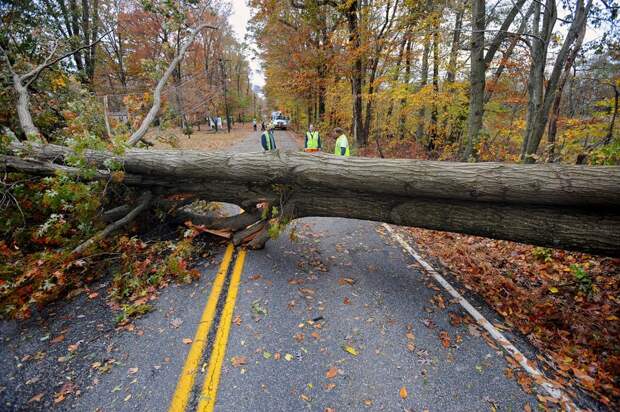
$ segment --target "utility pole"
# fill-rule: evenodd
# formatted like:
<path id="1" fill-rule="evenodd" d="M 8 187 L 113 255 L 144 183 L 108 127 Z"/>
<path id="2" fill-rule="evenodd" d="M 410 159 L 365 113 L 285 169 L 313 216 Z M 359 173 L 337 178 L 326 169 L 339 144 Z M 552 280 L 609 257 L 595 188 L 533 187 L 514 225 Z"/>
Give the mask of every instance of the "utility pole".
<path id="1" fill-rule="evenodd" d="M 231 130 L 231 124 L 230 112 L 227 97 L 228 88 L 227 87 L 228 79 L 225 66 L 225 61 L 229 60 L 219 59 L 221 73 L 222 73 L 224 85 L 224 101 L 226 118 L 227 128 L 229 134 Z"/>

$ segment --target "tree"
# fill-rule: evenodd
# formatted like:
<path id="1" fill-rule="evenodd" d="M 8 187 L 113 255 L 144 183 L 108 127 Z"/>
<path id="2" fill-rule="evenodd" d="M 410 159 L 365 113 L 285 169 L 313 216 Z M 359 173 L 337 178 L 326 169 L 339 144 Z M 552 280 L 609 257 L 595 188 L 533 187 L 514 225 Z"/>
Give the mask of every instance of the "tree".
<path id="1" fill-rule="evenodd" d="M 224 220 L 201 218 L 186 211 L 181 215 L 197 224 L 205 223 L 214 228 L 238 230 L 237 242 L 248 239 L 253 247 L 261 247 L 269 237 L 270 226 L 278 226 L 293 218 L 308 216 L 330 216 L 354 218 L 477 235 L 620 257 L 620 235 L 616 229 L 620 223 L 620 167 L 595 167 L 548 165 L 527 166 L 489 163 L 473 164 L 361 158 L 352 158 L 343 163 L 337 156 L 290 152 L 229 154 L 212 152 L 128 150 L 122 157 L 99 151 L 87 151 L 83 153 L 87 162 L 99 169 L 92 178 L 109 179 L 109 173 L 103 167 L 112 160 L 124 165 L 123 184 L 154 195 L 154 202 L 183 193 L 197 199 L 228 202 L 240 205 L 247 212 Z M 85 178 L 80 170 L 61 164 L 73 154 L 69 148 L 53 145 L 33 145 L 24 157 L 16 156 L 25 146 L 13 142 L 9 147 L 9 155 L 0 155 L 0 170 L 45 175 L 61 172 L 77 178 Z M 265 213 L 256 206 L 268 204 Z M 523 181 L 533 182 L 524 186 Z"/>
<path id="2" fill-rule="evenodd" d="M 549 113 L 560 84 L 560 79 L 565 63 L 569 56 L 571 49 L 579 37 L 579 33 L 583 30 L 582 26 L 586 24 L 589 12 L 592 6 L 592 0 L 589 0 L 585 5 L 583 0 L 577 0 L 575 15 L 569 29 L 565 40 L 559 52 L 544 90 L 544 96 L 540 104 L 539 108 L 534 108 L 533 112 L 530 116 L 523 145 L 524 163 L 531 163 L 535 162 L 534 156 L 537 151 L 549 117 Z M 555 21 L 556 16 L 554 11 L 555 3 L 551 1 L 552 5 L 544 14 L 543 29 L 549 28 L 550 33 L 552 25 L 551 21 Z M 547 19 L 549 24 L 544 24 Z"/>

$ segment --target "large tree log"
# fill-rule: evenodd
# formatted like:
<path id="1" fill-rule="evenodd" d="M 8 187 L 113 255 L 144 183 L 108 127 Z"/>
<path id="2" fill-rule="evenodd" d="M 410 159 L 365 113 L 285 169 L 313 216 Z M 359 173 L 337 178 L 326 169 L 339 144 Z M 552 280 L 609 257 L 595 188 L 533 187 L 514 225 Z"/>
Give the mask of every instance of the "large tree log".
<path id="1" fill-rule="evenodd" d="M 263 201 L 286 211 L 287 218 L 310 216 L 329 216 L 355 218 L 469 234 L 620 257 L 620 166 L 594 167 L 567 165 L 522 165 L 491 163 L 459 163 L 336 157 L 332 155 L 283 152 L 234 154 L 185 151 L 129 150 L 121 157 L 104 152 L 88 151 L 83 154 L 92 164 L 102 169 L 105 161 L 111 157 L 124 164 L 125 184 L 152 191 L 157 196 L 192 192 L 197 198 L 234 203 L 246 207 Z M 71 153 L 68 148 L 54 145 L 34 145 L 27 148 L 15 143 L 10 146 L 13 156 L 21 152 L 21 158 L 3 155 L 0 159 L 0 170 L 47 174 L 57 168 L 74 175 L 79 172 L 52 162 L 58 162 Z M 97 178 L 106 178 L 107 172 L 101 171 Z"/>

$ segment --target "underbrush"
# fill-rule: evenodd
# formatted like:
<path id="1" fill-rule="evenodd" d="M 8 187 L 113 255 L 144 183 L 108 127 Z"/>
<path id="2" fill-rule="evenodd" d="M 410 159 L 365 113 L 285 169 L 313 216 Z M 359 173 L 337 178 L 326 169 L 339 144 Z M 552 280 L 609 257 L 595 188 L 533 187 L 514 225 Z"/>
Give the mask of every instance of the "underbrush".
<path id="1" fill-rule="evenodd" d="M 8 173 L 0 182 L 0 317 L 22 319 L 30 317 L 33 311 L 76 290 L 105 275 L 113 277 L 109 293 L 112 305 L 121 311 L 120 322 L 148 311 L 148 302 L 159 288 L 171 282 L 190 282 L 199 276 L 198 271 L 191 269 L 190 260 L 201 252 L 193 240 L 198 233 L 192 230 L 175 229 L 179 232 L 172 240 L 141 240 L 141 228 L 165 224 L 156 217 L 158 213 L 147 213 L 121 233 L 98 242 L 81 255 L 72 254 L 73 249 L 107 225 L 101 218 L 101 211 L 109 206 L 103 201 L 129 202 L 137 197 L 121 185 L 113 182 L 85 183 L 63 175 L 42 178 Z"/>
<path id="2" fill-rule="evenodd" d="M 554 369 L 560 384 L 574 382 L 608 406 L 620 406 L 620 259 L 615 259 L 531 246 L 505 241 L 418 229 L 410 229 L 424 253 L 438 259 L 466 287 L 484 298 L 508 323 L 527 337 L 529 341 L 546 354 L 547 364 Z"/>

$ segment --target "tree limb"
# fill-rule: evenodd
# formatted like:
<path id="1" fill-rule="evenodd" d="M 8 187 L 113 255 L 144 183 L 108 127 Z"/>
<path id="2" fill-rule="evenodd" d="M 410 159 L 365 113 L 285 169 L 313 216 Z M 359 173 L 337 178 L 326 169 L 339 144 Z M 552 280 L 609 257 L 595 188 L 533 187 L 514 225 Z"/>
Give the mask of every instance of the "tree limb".
<path id="1" fill-rule="evenodd" d="M 143 194 L 137 207 L 132 210 L 124 217 L 109 225 L 104 229 L 86 241 L 81 244 L 72 251 L 72 255 L 78 255 L 83 253 L 90 246 L 133 221 L 138 215 L 148 207 L 152 198 L 152 192 L 148 191 Z"/>
<path id="2" fill-rule="evenodd" d="M 161 105 L 161 94 L 164 87 L 169 78 L 183 57 L 188 48 L 194 41 L 198 33 L 202 30 L 206 28 L 217 30 L 218 28 L 206 23 L 202 23 L 191 30 L 190 35 L 188 39 L 179 50 L 177 54 L 168 67 L 158 82 L 153 94 L 153 105 L 142 122 L 138 130 L 136 130 L 128 140 L 126 145 L 133 146 L 142 140 L 148 129 L 156 117 Z"/>

